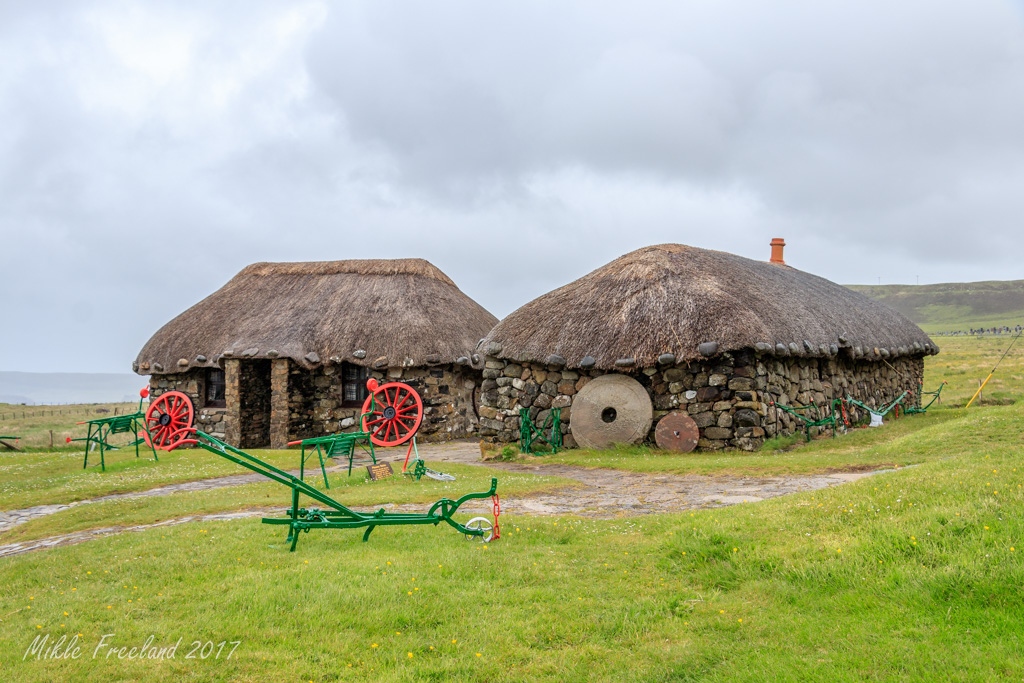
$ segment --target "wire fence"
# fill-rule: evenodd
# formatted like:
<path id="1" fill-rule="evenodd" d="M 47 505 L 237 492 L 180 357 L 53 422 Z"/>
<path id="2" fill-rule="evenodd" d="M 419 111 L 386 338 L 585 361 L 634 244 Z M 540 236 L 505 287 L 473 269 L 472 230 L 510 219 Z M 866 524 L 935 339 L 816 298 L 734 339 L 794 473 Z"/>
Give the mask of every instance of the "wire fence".
<path id="1" fill-rule="evenodd" d="M 96 414 L 115 416 L 121 414 L 136 412 L 137 406 L 126 407 L 116 406 L 110 408 L 90 406 L 75 406 L 61 408 L 25 410 L 12 410 L 0 411 L 0 421 L 26 419 L 41 417 L 79 416 Z"/>

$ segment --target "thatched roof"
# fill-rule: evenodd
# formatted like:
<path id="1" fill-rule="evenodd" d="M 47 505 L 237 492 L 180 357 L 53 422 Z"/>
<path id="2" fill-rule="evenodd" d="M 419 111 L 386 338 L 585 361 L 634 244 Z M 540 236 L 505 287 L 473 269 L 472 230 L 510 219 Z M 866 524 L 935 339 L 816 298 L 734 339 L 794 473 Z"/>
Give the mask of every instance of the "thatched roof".
<path id="1" fill-rule="evenodd" d="M 822 278 L 782 265 L 751 260 L 731 254 L 674 244 L 646 247 L 625 255 L 579 279 L 527 303 L 500 322 L 488 335 L 481 348 L 490 355 L 505 359 L 604 369 L 655 366 L 660 362 L 681 362 L 745 348 L 781 355 L 826 356 L 842 353 L 879 359 L 937 352 L 937 348 L 920 328 L 889 307 Z"/>
<path id="2" fill-rule="evenodd" d="M 181 372 L 191 367 L 216 367 L 224 357 L 261 358 L 287 357 L 304 366 L 343 361 L 370 367 L 418 366 L 452 362 L 472 355 L 478 342 L 498 320 L 460 290 L 444 273 L 423 259 L 400 259 L 293 263 L 259 263 L 248 266 L 218 290 L 162 327 L 143 347 L 133 368 L 141 374 Z"/>

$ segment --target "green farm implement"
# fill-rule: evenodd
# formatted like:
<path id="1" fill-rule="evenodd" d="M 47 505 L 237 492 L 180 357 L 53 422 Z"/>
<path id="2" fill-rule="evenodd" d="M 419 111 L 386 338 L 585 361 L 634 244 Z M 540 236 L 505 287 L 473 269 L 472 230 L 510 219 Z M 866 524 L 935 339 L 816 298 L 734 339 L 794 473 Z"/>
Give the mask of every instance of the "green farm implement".
<path id="1" fill-rule="evenodd" d="M 17 436 L 8 436 L 0 435 L 0 445 L 12 451 L 17 451 L 21 450 L 17 447 L 16 442 L 21 438 Z M 10 443 L 10 441 L 14 441 L 14 444 Z"/>
<path id="2" fill-rule="evenodd" d="M 529 417 L 529 409 L 520 408 L 520 452 L 525 453 L 535 453 L 535 443 L 539 441 L 547 444 L 550 449 L 551 453 L 557 453 L 562 446 L 562 437 L 560 415 L 560 408 L 553 408 L 542 425 L 538 428 Z M 544 431 L 550 430 L 550 437 L 544 436 Z"/>
<path id="3" fill-rule="evenodd" d="M 376 379 L 369 379 L 367 383 L 368 395 L 363 405 L 359 421 L 360 431 L 341 433 L 289 442 L 289 445 L 301 445 L 300 479 L 304 479 L 305 461 L 315 453 L 318 457 L 325 486 L 329 489 L 324 458 L 340 458 L 348 460 L 348 476 L 352 474 L 353 464 L 377 464 L 375 447 L 390 447 L 410 442 L 410 453 L 415 443 L 415 434 L 422 422 L 423 412 L 422 400 L 415 390 L 403 383 L 395 382 L 379 385 Z"/>
<path id="4" fill-rule="evenodd" d="M 904 414 L 924 414 L 935 402 L 942 402 L 940 397 L 943 387 L 948 383 L 944 380 L 935 391 L 927 392 L 923 391 L 923 382 L 919 383 L 917 389 L 916 405 L 907 406 L 903 406 Z M 924 396 L 932 396 L 931 400 L 926 404 L 924 404 Z"/>
<path id="5" fill-rule="evenodd" d="M 770 400 L 769 405 L 790 415 L 802 423 L 806 436 L 806 441 L 810 441 L 810 432 L 812 428 L 819 427 L 831 428 L 833 439 L 837 430 L 845 430 L 846 424 L 842 403 L 839 399 L 829 402 L 826 407 L 818 406 L 813 400 L 809 406 L 787 406 Z"/>
<path id="6" fill-rule="evenodd" d="M 499 538 L 497 519 L 500 506 L 497 494 L 497 479 L 492 478 L 489 491 L 467 494 L 455 500 L 443 498 L 434 503 L 425 513 L 389 513 L 383 508 L 371 513 L 363 513 L 352 510 L 299 478 L 203 432 L 195 429 L 183 429 L 179 435 L 178 444 L 191 443 L 283 485 L 291 489 L 291 504 L 285 517 L 262 519 L 263 523 L 289 526 L 286 542 L 290 543 L 290 550 L 294 551 L 301 532 L 308 532 L 312 529 L 343 529 L 364 528 L 363 541 L 367 541 L 372 531 L 379 526 L 439 524 L 445 522 L 467 538 L 486 542 Z M 470 500 L 492 498 L 496 515 L 494 523 L 483 517 L 473 518 L 463 525 L 453 518 L 461 506 Z M 300 507 L 301 496 L 305 496 L 326 507 Z"/>
<path id="7" fill-rule="evenodd" d="M 142 412 L 142 403 L 150 394 L 145 387 L 140 393 L 139 409 L 134 413 L 94 419 L 77 423 L 88 425 L 87 436 L 82 438 L 67 438 L 66 442 L 85 441 L 83 469 L 88 467 L 89 453 L 98 447 L 100 452 L 101 470 L 105 471 L 105 451 L 135 447 L 136 457 L 139 457 L 139 446 L 143 444 L 151 449 L 155 461 L 159 461 L 155 450 L 171 450 L 177 446 L 177 432 L 192 425 L 193 409 L 190 399 L 184 394 L 175 391 L 167 392 L 151 403 L 146 412 Z M 127 435 L 128 443 L 115 444 L 111 442 L 111 436 Z"/>
<path id="8" fill-rule="evenodd" d="M 875 409 L 855 399 L 850 395 L 844 400 L 849 404 L 865 410 L 870 417 L 869 427 L 877 427 L 882 426 L 884 416 L 895 408 L 897 412 L 894 414 L 898 416 L 898 407 L 912 395 L 909 390 L 904 392 L 891 402 L 877 409 Z"/>
<path id="9" fill-rule="evenodd" d="M 414 477 L 418 482 L 423 476 L 440 481 L 455 481 L 456 477 L 453 475 L 436 471 L 427 467 L 425 462 L 420 458 L 415 439 L 413 439 L 410 444 L 403 467 L 402 473 Z M 415 452 L 415 456 L 411 464 L 409 461 L 410 454 Z"/>

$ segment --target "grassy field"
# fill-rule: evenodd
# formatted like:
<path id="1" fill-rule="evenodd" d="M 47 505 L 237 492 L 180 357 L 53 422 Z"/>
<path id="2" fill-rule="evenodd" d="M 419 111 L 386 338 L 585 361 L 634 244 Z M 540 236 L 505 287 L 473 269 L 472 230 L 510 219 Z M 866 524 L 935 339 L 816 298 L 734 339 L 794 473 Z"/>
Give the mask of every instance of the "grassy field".
<path id="1" fill-rule="evenodd" d="M 616 467 L 709 473 L 785 473 L 899 464 L 901 468 L 836 488 L 712 510 L 601 521 L 566 517 L 502 516 L 502 540 L 487 545 L 467 542 L 446 527 L 380 529 L 365 545 L 358 532 L 314 532 L 302 537 L 297 553 L 285 552 L 281 530 L 250 519 L 186 524 L 121 535 L 0 560 L 0 675 L 5 680 L 262 680 L 845 681 L 1021 680 L 1024 676 L 1023 520 L 1024 464 L 1019 461 L 1024 421 L 1017 354 L 1007 358 L 989 397 L 997 403 L 962 409 L 975 376 L 984 378 L 1002 349 L 971 338 L 928 361 L 928 385 L 949 377 L 948 401 L 928 414 L 775 453 L 674 456 L 641 451 L 619 454 Z M 0 543 L 107 525 L 138 524 L 200 512 L 282 505 L 282 487 L 259 485 L 80 506 L 11 530 Z M 465 466 L 455 484 L 332 482 L 332 490 L 345 502 L 434 498 L 484 487 L 490 473 Z M 37 495 L 80 495 L 71 466 L 54 457 L 55 484 L 33 483 L 48 477 L 43 454 L 9 457 L 38 459 L 22 478 Z M 22 659 L 35 637 L 80 634 L 78 659 Z M 139 647 L 151 634 L 160 648 L 182 640 L 172 660 L 121 659 L 107 647 Z M 502 492 L 563 485 L 500 474 Z M 167 459 L 181 477 L 198 464 Z M 127 464 L 124 471 L 160 470 L 160 465 Z"/>
<path id="2" fill-rule="evenodd" d="M 19 447 L 26 451 L 55 450 L 81 450 L 81 445 L 67 445 L 65 439 L 85 437 L 88 428 L 75 424 L 78 422 L 136 412 L 140 406 L 136 403 L 81 404 L 52 406 L 26 406 L 0 403 L 0 434 L 20 437 Z M 118 434 L 114 443 L 125 443 L 123 436 Z M 53 445 L 51 449 L 51 432 Z"/>
<path id="3" fill-rule="evenodd" d="M 1012 281 L 991 281 L 968 283 L 947 283 L 928 285 L 850 285 L 849 288 L 882 301 L 902 313 L 929 333 L 1015 325 L 1024 323 L 1024 280 Z"/>

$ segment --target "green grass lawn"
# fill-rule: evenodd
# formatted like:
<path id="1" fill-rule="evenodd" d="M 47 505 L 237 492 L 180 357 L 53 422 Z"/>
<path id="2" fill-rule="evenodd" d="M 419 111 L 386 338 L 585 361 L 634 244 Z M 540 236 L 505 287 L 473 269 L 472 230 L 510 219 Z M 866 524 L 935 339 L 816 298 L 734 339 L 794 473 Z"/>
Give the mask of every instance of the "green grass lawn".
<path id="1" fill-rule="evenodd" d="M 63 533 L 114 526 L 129 526 L 147 524 L 203 513 L 214 513 L 270 507 L 283 508 L 290 506 L 290 490 L 279 484 L 267 481 L 262 483 L 141 498 L 124 498 L 78 506 L 26 522 L 0 534 L 0 544 L 27 541 Z M 346 505 L 355 507 L 384 505 L 390 503 L 423 503 L 425 513 L 431 503 L 443 497 L 456 499 L 465 493 L 488 490 L 492 476 L 499 479 L 498 496 L 521 496 L 552 490 L 568 490 L 581 485 L 578 481 L 564 478 L 511 473 L 479 466 L 445 463 L 440 469 L 457 477 L 455 482 L 442 482 L 424 477 L 419 481 L 399 475 L 372 483 L 362 471 L 349 477 L 343 472 L 328 472 L 330 488 L 325 490 L 320 476 L 307 476 L 306 481 Z"/>
<path id="2" fill-rule="evenodd" d="M 110 494 L 146 490 L 157 486 L 248 472 L 239 466 L 200 449 L 180 449 L 170 452 L 158 451 L 159 462 L 153 461 L 151 452 L 140 450 L 140 457 L 136 458 L 133 449 L 107 453 L 105 473 L 97 466 L 83 470 L 83 448 L 72 451 L 17 453 L 0 453 L 0 508 L 7 510 L 29 507 L 34 505 L 66 503 Z M 254 450 L 254 454 L 281 468 L 298 469 L 301 454 L 296 450 Z M 99 461 L 98 451 L 90 456 L 90 463 Z"/>
<path id="3" fill-rule="evenodd" d="M 484 548 L 444 528 L 383 528 L 364 545 L 358 532 L 314 532 L 303 538 L 297 553 L 286 553 L 280 531 L 249 519 L 157 529 L 1 560 L 0 669 L 8 680 L 108 679 L 285 680 L 964 680 L 1020 679 L 1024 674 L 1022 532 L 1024 470 L 1019 456 L 1024 408 L 982 407 L 966 435 L 953 420 L 937 421 L 898 437 L 903 448 L 943 457 L 841 487 L 751 504 L 673 515 L 603 521 L 503 516 L 503 539 Z M 111 632 L 115 646 L 140 644 L 152 633 L 159 645 L 185 639 L 174 661 L 132 661 L 90 657 L 102 635 Z M 34 637 L 41 634 L 81 633 L 85 653 L 79 661 L 20 661 Z M 183 659 L 192 642 L 239 641 L 232 659 Z"/>
<path id="4" fill-rule="evenodd" d="M 5 681 L 128 680 L 635 681 L 983 681 L 1024 679 L 1024 561 L 1024 461 L 1024 403 L 959 408 L 998 357 L 999 345 L 968 338 L 927 361 L 927 386 L 948 378 L 943 409 L 778 452 L 670 456 L 640 449 L 620 454 L 567 453 L 557 460 L 627 469 L 751 475 L 825 471 L 899 464 L 899 469 L 829 489 L 718 509 L 600 521 L 568 517 L 502 516 L 502 540 L 486 545 L 467 542 L 447 526 L 381 528 L 364 544 L 358 531 L 312 531 L 288 554 L 281 529 L 251 519 L 182 524 L 0 559 L 0 675 Z M 15 500 L 73 499 L 117 487 L 150 488 L 163 477 L 187 479 L 239 472 L 238 467 L 196 451 L 181 451 L 156 464 L 127 459 L 100 477 L 80 470 L 80 456 L 60 453 L 5 456 L 0 474 L 4 510 Z M 236 488 L 86 505 L 25 524 L 0 538 L 8 542 L 103 526 L 138 524 L 205 512 L 285 505 L 286 489 L 268 483 Z M 346 503 L 420 502 L 485 488 L 491 473 L 482 468 L 450 466 L 458 482 L 350 481 L 334 475 L 331 492 Z M 81 634 L 79 660 L 22 660 L 34 638 Z M 182 642 L 172 660 L 127 660 L 96 649 L 105 633 L 113 647 L 140 646 L 151 634 L 159 647 Z M 1020 356 L 1010 355 L 986 395 L 998 404 L 1019 398 Z M 503 495 L 565 484 L 498 473 Z M 267 451 L 260 454 L 293 467 L 298 454 Z"/>

